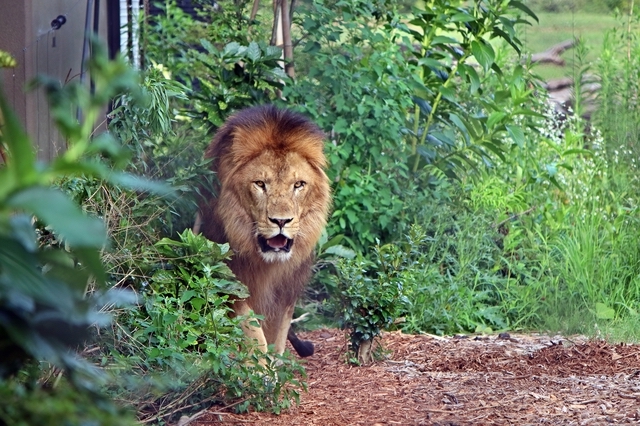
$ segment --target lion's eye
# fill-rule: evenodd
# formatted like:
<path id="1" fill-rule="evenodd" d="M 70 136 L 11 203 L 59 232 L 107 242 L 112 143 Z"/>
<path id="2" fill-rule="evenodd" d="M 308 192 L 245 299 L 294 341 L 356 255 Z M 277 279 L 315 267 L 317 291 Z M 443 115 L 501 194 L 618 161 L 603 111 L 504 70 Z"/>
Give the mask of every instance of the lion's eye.
<path id="1" fill-rule="evenodd" d="M 257 186 L 262 189 L 265 189 L 266 187 L 265 182 L 263 181 L 254 181 L 253 183 Z"/>
<path id="2" fill-rule="evenodd" d="M 294 188 L 297 189 L 301 188 L 307 183 L 303 181 L 298 181 L 294 184 Z"/>

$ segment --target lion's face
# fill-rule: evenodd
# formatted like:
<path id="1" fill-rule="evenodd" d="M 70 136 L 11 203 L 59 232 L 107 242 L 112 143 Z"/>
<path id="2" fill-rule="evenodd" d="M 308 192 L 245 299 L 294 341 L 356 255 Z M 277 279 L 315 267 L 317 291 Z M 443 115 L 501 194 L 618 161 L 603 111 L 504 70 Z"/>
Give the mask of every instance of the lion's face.
<path id="1" fill-rule="evenodd" d="M 243 203 L 246 207 L 253 224 L 253 237 L 256 250 L 266 262 L 288 261 L 297 248 L 296 243 L 299 237 L 304 238 L 301 234 L 301 218 L 308 214 L 309 196 L 318 190 L 317 174 L 305 159 L 295 152 L 277 155 L 272 151 L 266 151 L 247 163 L 238 173 L 242 188 L 238 188 L 244 195 Z"/>
<path id="2" fill-rule="evenodd" d="M 243 111 L 229 119 L 218 132 L 207 153 L 207 158 L 214 158 L 213 169 L 216 173 L 220 184 L 218 196 L 210 205 L 213 211 L 206 230 L 207 235 L 215 241 L 228 242 L 235 253 L 250 262 L 286 263 L 288 268 L 296 267 L 309 259 L 326 223 L 330 201 L 330 186 L 325 172 L 326 162 L 323 152 L 324 144 L 323 135 L 316 126 L 302 116 L 272 108 L 259 107 Z"/>

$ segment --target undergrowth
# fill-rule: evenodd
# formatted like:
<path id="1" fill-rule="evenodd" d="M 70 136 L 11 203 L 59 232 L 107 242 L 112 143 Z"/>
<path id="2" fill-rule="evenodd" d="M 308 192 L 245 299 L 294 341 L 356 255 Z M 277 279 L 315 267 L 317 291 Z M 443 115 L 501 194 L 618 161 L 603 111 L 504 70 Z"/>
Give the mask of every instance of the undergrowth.
<path id="1" fill-rule="evenodd" d="M 110 117 L 110 133 L 92 139 L 91 123 L 80 128 L 68 111 L 89 107 L 97 118 L 97 99 L 43 78 L 62 132 L 78 144 L 50 166 L 15 161 L 22 171 L 14 173 L 7 148 L 14 127 L 3 125 L 0 152 L 9 166 L 0 166 L 0 238 L 21 249 L 30 273 L 15 275 L 8 243 L 0 246 L 0 308 L 32 325 L 43 303 L 64 322 L 71 319 L 55 303 L 24 286 L 25 298 L 7 283 L 31 276 L 41 285 L 69 281 L 69 308 L 85 307 L 78 324 L 105 324 L 105 312 L 115 318 L 109 327 L 93 327 L 82 355 L 106 372 L 107 381 L 77 382 L 75 357 L 46 358 L 23 338 L 40 334 L 16 333 L 15 323 L 1 323 L 0 338 L 20 349 L 0 359 L 3 422 L 49 424 L 58 415 L 78 424 L 95 417 L 108 424 L 127 411 L 107 403 L 110 397 L 148 423 L 168 423 L 214 404 L 237 411 L 268 410 L 278 413 L 296 403 L 304 386 L 304 370 L 291 356 L 265 358 L 244 339 L 237 321 L 229 316 L 228 298 L 247 295 L 224 264 L 230 255 L 228 246 L 215 244 L 189 231 L 203 189 L 215 180 L 202 157 L 212 131 L 235 109 L 269 101 L 305 111 L 325 130 L 335 201 L 326 236 L 321 240 L 308 308 L 351 331 L 352 361 L 366 363 L 371 341 L 386 329 L 443 334 L 537 329 L 636 340 L 640 306 L 640 233 L 638 169 L 640 47 L 634 13 L 609 35 L 601 57 L 596 63 L 582 63 L 587 55 L 577 54 L 572 74 L 598 73 L 601 88 L 590 123 L 580 118 L 584 103 L 578 87 L 574 113 L 564 117 L 552 111 L 529 69 L 516 57 L 522 45 L 513 26 L 537 18 L 524 3 L 513 1 L 462 8 L 438 1 L 431 10 L 414 10 L 408 27 L 393 2 L 306 2 L 293 16 L 301 37 L 297 81 L 288 80 L 278 67 L 279 50 L 256 40 L 262 24 L 249 21 L 235 3 L 225 1 L 224 14 L 198 20 L 177 12 L 174 2 L 166 2 L 167 15 L 149 23 L 146 51 L 151 62 L 139 81 L 119 96 Z M 37 184 L 47 200 L 70 199 L 106 224 L 95 233 L 68 224 L 93 225 L 68 201 L 69 217 L 55 217 L 41 204 L 14 195 Z M 104 298 L 89 307 L 84 295 L 104 296 L 107 288 L 126 289 L 121 300 Z M 9 147 L 32 160 L 28 142 Z M 95 62 L 94 73 L 110 62 Z M 121 170 L 157 180 L 137 179 Z M 43 218 L 34 223 L 23 211 Z M 502 43 L 486 43 L 488 37 L 502 39 Z M 50 190 L 52 184 L 67 194 Z"/>

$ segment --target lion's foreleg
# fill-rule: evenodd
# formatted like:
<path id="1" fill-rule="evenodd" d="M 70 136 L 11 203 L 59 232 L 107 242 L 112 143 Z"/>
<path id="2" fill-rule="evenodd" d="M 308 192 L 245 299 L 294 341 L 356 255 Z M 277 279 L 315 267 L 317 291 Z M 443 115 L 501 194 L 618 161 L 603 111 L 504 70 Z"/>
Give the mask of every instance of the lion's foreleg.
<path id="1" fill-rule="evenodd" d="M 275 346 L 275 352 L 281 356 L 284 352 L 288 334 L 295 307 L 294 304 L 290 306 L 286 307 L 284 313 L 280 319 L 280 323 L 275 325 L 278 327 L 276 337 L 274 342 Z"/>
<path id="2" fill-rule="evenodd" d="M 258 349 L 265 353 L 267 352 L 268 344 L 261 326 L 256 319 L 246 318 L 241 322 L 241 326 L 246 336 L 250 339 L 256 339 Z M 253 311 L 245 300 L 236 300 L 233 304 L 233 311 L 236 316 L 249 316 Z"/>

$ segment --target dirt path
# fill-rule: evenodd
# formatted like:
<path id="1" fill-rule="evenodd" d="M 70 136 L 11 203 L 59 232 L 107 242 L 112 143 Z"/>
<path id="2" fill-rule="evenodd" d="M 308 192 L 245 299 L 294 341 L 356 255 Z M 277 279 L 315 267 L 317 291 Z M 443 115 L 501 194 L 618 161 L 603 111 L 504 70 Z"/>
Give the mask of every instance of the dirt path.
<path id="1" fill-rule="evenodd" d="M 204 426 L 220 424 L 287 425 L 514 425 L 540 424 L 567 425 L 640 424 L 640 345 L 612 345 L 602 341 L 588 341 L 583 338 L 568 339 L 535 335 L 503 335 L 484 338 L 446 338 L 385 333 L 382 340 L 384 347 L 389 351 L 387 359 L 365 367 L 353 367 L 344 363 L 346 340 L 343 332 L 336 330 L 320 330 L 300 335 L 315 342 L 317 353 L 306 362 L 308 392 L 301 395 L 301 405 L 279 416 L 262 413 L 236 414 L 206 414 L 193 424 Z"/>

